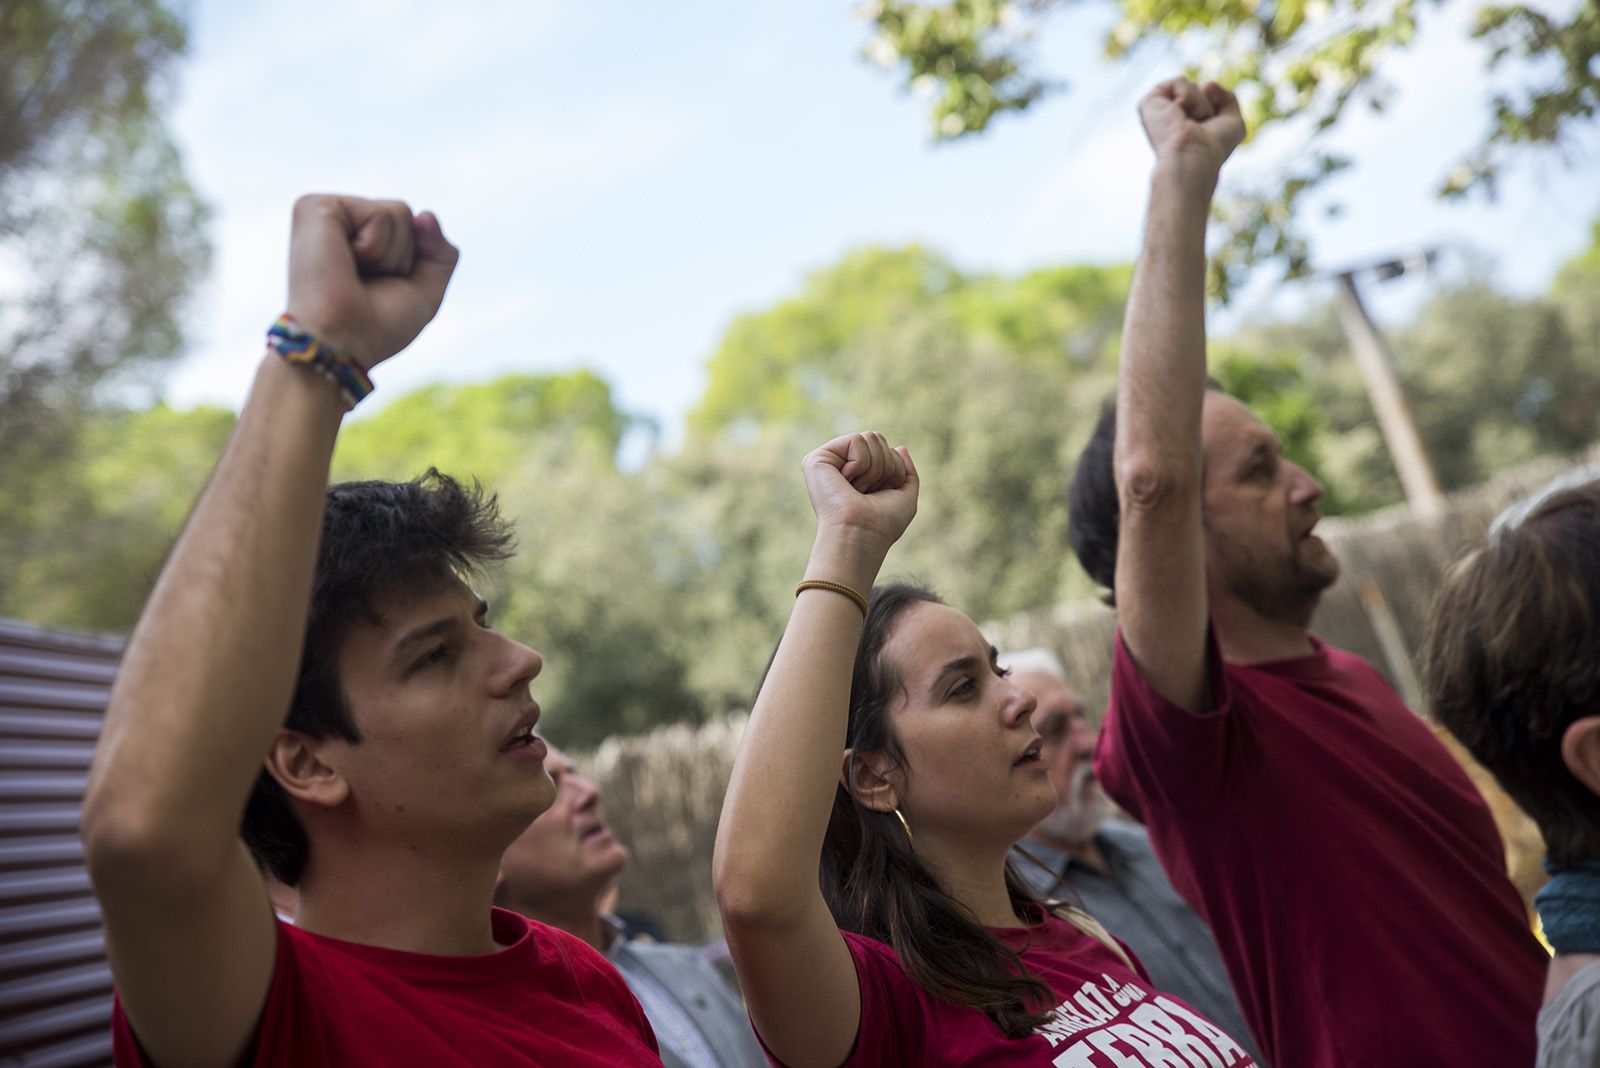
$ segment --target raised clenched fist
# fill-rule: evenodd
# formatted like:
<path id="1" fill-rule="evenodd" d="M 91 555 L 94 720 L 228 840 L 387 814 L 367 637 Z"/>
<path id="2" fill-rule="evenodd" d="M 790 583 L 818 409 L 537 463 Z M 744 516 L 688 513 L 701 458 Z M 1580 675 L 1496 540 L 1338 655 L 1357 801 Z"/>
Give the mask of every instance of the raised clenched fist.
<path id="1" fill-rule="evenodd" d="M 369 369 L 406 347 L 436 314 L 460 253 L 445 238 L 436 217 L 427 212 L 414 216 L 405 203 L 329 195 L 302 196 L 294 206 L 290 251 L 288 312 L 307 330 Z"/>
<path id="2" fill-rule="evenodd" d="M 882 434 L 867 432 L 841 436 L 812 451 L 802 462 L 806 486 L 821 531 L 842 532 L 877 544 L 885 553 L 904 532 L 915 515 L 919 484 L 916 470 L 906 447 L 891 448 Z"/>
<path id="3" fill-rule="evenodd" d="M 1139 106 L 1141 120 L 1159 163 L 1176 166 L 1199 177 L 1209 177 L 1213 183 L 1223 163 L 1244 138 L 1245 128 L 1237 99 L 1232 92 L 1213 82 L 1200 86 L 1181 78 L 1163 82 L 1146 95 Z"/>

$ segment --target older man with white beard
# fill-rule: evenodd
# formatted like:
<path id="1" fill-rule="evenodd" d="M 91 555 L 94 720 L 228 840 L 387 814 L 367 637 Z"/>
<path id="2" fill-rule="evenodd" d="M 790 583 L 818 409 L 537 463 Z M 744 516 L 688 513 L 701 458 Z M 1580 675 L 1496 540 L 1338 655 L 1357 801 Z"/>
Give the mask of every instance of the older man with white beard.
<path id="1" fill-rule="evenodd" d="M 1211 932 L 1175 891 L 1158 864 L 1144 828 L 1124 818 L 1112 818 L 1115 809 L 1095 778 L 1092 762 L 1097 733 L 1056 656 L 1042 648 L 1000 655 L 998 665 L 1038 699 L 1032 722 L 1043 740 L 1041 752 L 1060 800 L 1057 805 L 1012 852 L 1016 866 L 1038 895 L 1079 904 L 1133 950 L 1156 984 L 1189 1002 L 1229 1034 L 1246 1043 L 1259 1064 L 1264 1064 L 1236 1002 Z"/>

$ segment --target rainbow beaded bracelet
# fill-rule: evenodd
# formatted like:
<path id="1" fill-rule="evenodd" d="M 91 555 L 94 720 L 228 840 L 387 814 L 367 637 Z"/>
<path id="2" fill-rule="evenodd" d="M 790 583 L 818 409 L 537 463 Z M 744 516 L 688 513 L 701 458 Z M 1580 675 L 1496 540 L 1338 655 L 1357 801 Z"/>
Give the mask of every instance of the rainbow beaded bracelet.
<path id="1" fill-rule="evenodd" d="M 347 409 L 352 408 L 373 391 L 373 385 L 365 370 L 349 356 L 321 342 L 311 333 L 301 328 L 293 316 L 286 312 L 273 322 L 267 332 L 269 348 L 286 361 L 314 371 L 338 385 L 348 402 Z"/>

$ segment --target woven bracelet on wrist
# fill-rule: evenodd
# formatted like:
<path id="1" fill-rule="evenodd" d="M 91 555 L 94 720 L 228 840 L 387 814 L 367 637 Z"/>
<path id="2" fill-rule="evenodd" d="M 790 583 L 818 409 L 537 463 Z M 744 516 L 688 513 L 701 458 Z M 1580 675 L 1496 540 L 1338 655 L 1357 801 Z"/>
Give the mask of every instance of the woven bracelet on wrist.
<path id="1" fill-rule="evenodd" d="M 333 382 L 341 389 L 350 409 L 372 392 L 374 387 L 366 372 L 351 357 L 321 342 L 311 333 L 301 328 L 292 316 L 285 312 L 270 326 L 268 332 L 268 347 L 287 362 L 312 370 Z"/>
<path id="2" fill-rule="evenodd" d="M 864 618 L 868 613 L 868 601 L 861 593 L 849 586 L 825 580 L 810 579 L 800 582 L 797 586 L 795 592 L 796 596 L 808 589 L 817 589 L 836 593 L 844 596 L 854 603 L 860 610 Z"/>

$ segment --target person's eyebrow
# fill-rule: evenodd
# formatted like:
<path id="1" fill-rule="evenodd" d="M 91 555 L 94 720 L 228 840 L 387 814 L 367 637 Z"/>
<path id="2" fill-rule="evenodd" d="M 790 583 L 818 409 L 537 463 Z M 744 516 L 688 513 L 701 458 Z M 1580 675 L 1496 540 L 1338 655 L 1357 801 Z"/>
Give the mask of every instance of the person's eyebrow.
<path id="1" fill-rule="evenodd" d="M 948 661 L 935 676 L 930 686 L 930 693 L 936 700 L 946 678 L 955 673 L 972 670 L 979 662 L 979 658 L 973 654 Z"/>
<path id="2" fill-rule="evenodd" d="M 1272 443 L 1263 440 L 1257 442 L 1238 466 L 1238 471 L 1242 474 L 1247 472 L 1257 463 L 1268 458 L 1272 450 Z"/>
<path id="3" fill-rule="evenodd" d="M 456 626 L 457 618 L 454 614 L 418 626 L 405 634 L 394 645 L 391 660 L 396 667 L 401 667 L 408 652 L 417 645 L 448 632 Z"/>

